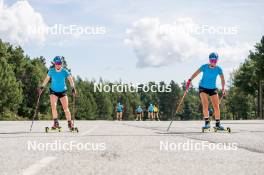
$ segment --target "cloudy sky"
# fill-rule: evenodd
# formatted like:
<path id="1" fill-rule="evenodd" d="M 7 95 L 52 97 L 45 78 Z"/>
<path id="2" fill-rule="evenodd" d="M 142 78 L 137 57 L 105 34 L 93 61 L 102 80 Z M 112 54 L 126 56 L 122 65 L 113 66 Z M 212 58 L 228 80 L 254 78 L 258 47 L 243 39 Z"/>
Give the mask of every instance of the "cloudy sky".
<path id="1" fill-rule="evenodd" d="M 118 0 L 90 0 L 86 1 L 78 0 L 30 0 L 26 1 L 0 0 L 0 38 L 15 45 L 21 45 L 30 57 L 44 56 L 48 60 L 48 64 L 55 55 L 64 55 L 74 75 L 78 75 L 89 80 L 102 78 L 106 80 L 117 81 L 121 79 L 126 82 L 141 83 L 149 81 L 167 81 L 174 80 L 179 83 L 189 78 L 191 74 L 203 64 L 208 62 L 208 54 L 215 50 L 220 56 L 219 64 L 223 69 L 227 78 L 230 72 L 237 67 L 246 57 L 256 42 L 259 42 L 264 31 L 264 16 L 262 12 L 264 7 L 264 1 L 224 0 L 220 1 L 214 0 L 187 0 L 183 1 L 171 0 L 131 0 L 126 1 Z M 198 77 L 194 82 L 196 86 L 199 81 Z"/>

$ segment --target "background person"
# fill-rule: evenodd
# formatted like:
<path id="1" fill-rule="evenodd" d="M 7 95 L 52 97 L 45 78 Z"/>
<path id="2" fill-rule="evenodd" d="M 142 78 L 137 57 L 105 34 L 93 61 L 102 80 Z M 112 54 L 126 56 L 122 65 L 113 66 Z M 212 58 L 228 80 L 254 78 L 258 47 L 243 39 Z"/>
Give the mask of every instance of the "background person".
<path id="1" fill-rule="evenodd" d="M 121 121 L 122 120 L 123 110 L 123 105 L 119 102 L 117 105 L 116 110 L 116 114 L 117 120 Z"/>

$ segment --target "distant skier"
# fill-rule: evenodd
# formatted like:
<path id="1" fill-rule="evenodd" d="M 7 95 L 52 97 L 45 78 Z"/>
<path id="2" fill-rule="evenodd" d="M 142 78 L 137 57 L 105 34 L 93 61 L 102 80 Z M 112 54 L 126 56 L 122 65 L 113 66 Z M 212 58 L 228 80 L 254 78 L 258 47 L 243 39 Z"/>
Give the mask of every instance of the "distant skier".
<path id="1" fill-rule="evenodd" d="M 156 120 L 160 121 L 159 116 L 159 110 L 157 105 L 154 105 L 154 120 L 158 119 Z"/>
<path id="2" fill-rule="evenodd" d="M 119 102 L 117 105 L 116 109 L 117 115 L 116 114 L 117 120 L 122 121 L 122 116 L 123 118 L 122 114 L 123 116 L 123 105 Z"/>
<path id="3" fill-rule="evenodd" d="M 151 102 L 148 108 L 148 118 L 151 120 L 155 119 L 154 118 L 154 107 L 152 103 Z"/>
<path id="4" fill-rule="evenodd" d="M 141 122 L 142 120 L 143 114 L 143 110 L 140 105 L 136 108 L 136 121 L 140 120 Z"/>

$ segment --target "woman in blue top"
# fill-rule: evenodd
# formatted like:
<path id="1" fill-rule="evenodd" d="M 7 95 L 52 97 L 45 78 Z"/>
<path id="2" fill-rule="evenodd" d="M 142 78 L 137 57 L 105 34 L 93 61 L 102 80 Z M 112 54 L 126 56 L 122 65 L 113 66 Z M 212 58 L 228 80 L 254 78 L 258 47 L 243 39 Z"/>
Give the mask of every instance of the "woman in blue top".
<path id="1" fill-rule="evenodd" d="M 45 79 L 40 88 L 39 94 L 40 93 L 41 94 L 43 92 L 44 88 L 49 81 L 50 83 L 50 100 L 52 112 L 52 116 L 54 121 L 54 126 L 53 124 L 52 129 L 60 128 L 59 127 L 57 107 L 57 103 L 58 99 L 60 100 L 68 122 L 68 126 L 70 130 L 73 129 L 73 123 L 71 119 L 71 114 L 68 105 L 68 98 L 66 93 L 67 89 L 65 79 L 69 79 L 68 80 L 71 86 L 73 95 L 76 95 L 76 90 L 75 88 L 73 79 L 71 75 L 62 65 L 62 58 L 61 56 L 57 56 L 53 59 L 53 63 L 54 67 L 53 67 L 49 70 L 47 75 Z"/>
<path id="2" fill-rule="evenodd" d="M 154 107 L 152 103 L 151 102 L 148 108 L 148 118 L 151 120 L 155 119 L 154 118 Z"/>
<path id="3" fill-rule="evenodd" d="M 143 114 L 143 110 L 140 105 L 136 108 L 136 121 L 140 120 L 141 122 L 142 120 Z"/>
<path id="4" fill-rule="evenodd" d="M 117 116 L 117 120 L 122 121 L 123 107 L 123 106 L 119 101 L 116 108 L 117 115 L 115 116 Z"/>
<path id="5" fill-rule="evenodd" d="M 203 113 L 205 122 L 205 126 L 202 128 L 206 129 L 210 128 L 210 123 L 208 111 L 208 94 L 211 98 L 211 99 L 213 106 L 215 112 L 216 128 L 220 130 L 224 130 L 224 128 L 220 123 L 220 115 L 219 102 L 219 98 L 217 93 L 216 80 L 218 75 L 219 75 L 221 79 L 222 89 L 222 94 L 225 95 L 225 82 L 224 75 L 222 71 L 221 67 L 217 66 L 218 57 L 218 53 L 211 53 L 209 56 L 209 64 L 205 64 L 200 67 L 191 77 L 187 82 L 186 87 L 188 89 L 192 80 L 201 72 L 203 72 L 203 75 L 201 80 L 199 84 L 199 92 L 201 100 L 203 107 Z"/>

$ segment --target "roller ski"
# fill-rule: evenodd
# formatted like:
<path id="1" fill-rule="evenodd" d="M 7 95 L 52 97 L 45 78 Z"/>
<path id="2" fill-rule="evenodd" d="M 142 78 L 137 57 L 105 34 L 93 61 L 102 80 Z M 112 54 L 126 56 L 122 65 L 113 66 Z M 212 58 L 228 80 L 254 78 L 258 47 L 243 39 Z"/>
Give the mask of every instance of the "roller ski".
<path id="1" fill-rule="evenodd" d="M 202 128 L 202 132 L 204 133 L 205 132 L 210 132 L 211 130 L 210 122 L 206 123 Z"/>
<path id="2" fill-rule="evenodd" d="M 210 131 L 217 132 L 226 132 L 231 133 L 231 128 L 229 127 L 223 127 L 220 123 L 220 121 L 216 121 L 216 125 L 217 126 L 213 127 L 213 131 L 210 126 L 210 122 L 209 120 L 205 120 L 205 126 L 202 127 L 202 131 L 203 133 L 206 132 L 212 132 Z"/>
<path id="3" fill-rule="evenodd" d="M 231 133 L 231 128 L 229 127 L 223 127 L 220 123 L 219 125 L 214 127 L 214 132 L 220 132 L 218 131 L 222 132 L 226 132 Z"/>
<path id="4" fill-rule="evenodd" d="M 45 127 L 45 131 L 46 133 L 54 131 L 61 132 L 62 130 L 62 129 L 59 125 L 58 121 L 56 120 L 55 119 L 54 124 L 51 128 L 47 127 Z"/>
<path id="5" fill-rule="evenodd" d="M 204 133 L 205 132 L 210 132 L 211 130 L 210 119 L 208 118 L 203 119 L 205 120 L 205 124 L 202 128 L 202 132 Z"/>
<path id="6" fill-rule="evenodd" d="M 68 127 L 70 132 L 77 132 L 78 134 L 79 131 L 77 127 L 74 127 L 73 122 L 72 121 L 68 121 Z"/>

